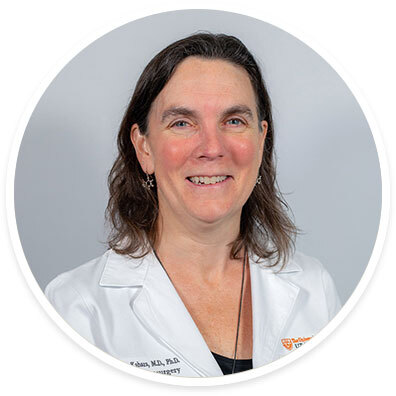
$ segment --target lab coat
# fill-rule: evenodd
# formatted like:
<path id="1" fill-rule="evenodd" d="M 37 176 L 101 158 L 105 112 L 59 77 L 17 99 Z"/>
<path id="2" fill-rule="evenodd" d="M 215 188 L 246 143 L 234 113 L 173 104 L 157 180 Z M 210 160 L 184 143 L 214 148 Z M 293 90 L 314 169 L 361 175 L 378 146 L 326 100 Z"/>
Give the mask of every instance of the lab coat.
<path id="1" fill-rule="evenodd" d="M 141 259 L 132 259 L 109 250 L 104 255 L 57 277 L 46 287 L 45 294 L 57 311 L 74 330 L 97 347 L 120 360 L 140 368 L 164 374 L 189 377 L 223 376 L 222 372 L 194 322 L 163 268 L 152 252 Z M 297 252 L 281 272 L 265 267 L 266 261 L 261 259 L 258 264 L 256 255 L 249 256 L 251 286 L 253 333 L 253 368 L 265 365 L 300 347 L 316 334 L 333 318 L 340 308 L 340 302 L 332 279 L 319 261 Z"/>

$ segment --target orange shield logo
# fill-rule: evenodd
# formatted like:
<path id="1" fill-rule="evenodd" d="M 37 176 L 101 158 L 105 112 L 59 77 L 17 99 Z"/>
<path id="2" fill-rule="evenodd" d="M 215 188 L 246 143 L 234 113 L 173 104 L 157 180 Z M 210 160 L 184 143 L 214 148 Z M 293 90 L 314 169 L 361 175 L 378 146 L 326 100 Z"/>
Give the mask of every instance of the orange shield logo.
<path id="1" fill-rule="evenodd" d="M 291 340 L 292 339 L 286 338 L 284 339 L 281 340 L 281 341 L 283 345 L 287 350 L 291 351 L 293 348 L 293 344 Z"/>

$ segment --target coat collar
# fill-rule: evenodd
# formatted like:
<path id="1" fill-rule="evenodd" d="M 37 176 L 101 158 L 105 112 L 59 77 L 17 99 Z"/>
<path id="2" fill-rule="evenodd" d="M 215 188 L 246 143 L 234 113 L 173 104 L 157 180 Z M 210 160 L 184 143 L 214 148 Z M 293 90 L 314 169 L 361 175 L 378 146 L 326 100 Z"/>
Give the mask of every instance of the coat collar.
<path id="1" fill-rule="evenodd" d="M 100 286 L 109 287 L 134 287 L 143 285 L 150 263 L 152 262 L 153 254 L 151 253 L 141 258 L 136 259 L 115 253 L 113 250 L 109 250 L 102 256 L 103 266 L 103 271 L 99 283 Z M 264 259 L 259 258 L 252 253 L 249 257 L 250 264 L 256 264 L 266 273 L 282 274 L 303 271 L 294 259 L 290 260 L 285 267 L 280 272 L 275 268 L 267 267 L 268 261 Z"/>
<path id="2" fill-rule="evenodd" d="M 193 320 L 161 265 L 152 252 L 140 259 L 131 259 L 117 254 L 110 250 L 104 256 L 104 268 L 99 284 L 103 287 L 141 287 L 140 291 L 130 303 L 131 309 L 148 332 L 152 335 L 161 343 L 176 354 L 200 376 L 222 376 L 221 371 Z M 250 254 L 249 259 L 252 294 L 253 326 L 253 367 L 259 367 L 272 361 L 281 336 L 282 331 L 292 311 L 300 289 L 283 275 L 302 271 L 301 267 L 293 260 L 289 260 L 287 265 L 282 271 L 264 266 L 268 262 Z"/>
<path id="3" fill-rule="evenodd" d="M 117 254 L 112 250 L 108 250 L 103 256 L 103 271 L 99 283 L 100 286 L 107 287 L 132 287 L 143 286 L 148 268 L 148 263 L 147 256 L 137 259 L 130 258 L 126 256 Z"/>
<path id="4" fill-rule="evenodd" d="M 268 272 L 278 274 L 283 274 L 297 272 L 303 271 L 299 264 L 295 261 L 293 257 L 292 258 L 288 260 L 287 264 L 285 265 L 283 269 L 279 270 L 278 267 L 268 267 L 269 260 L 261 258 L 254 254 L 250 254 L 249 257 L 250 263 L 258 264 L 262 270 Z"/>

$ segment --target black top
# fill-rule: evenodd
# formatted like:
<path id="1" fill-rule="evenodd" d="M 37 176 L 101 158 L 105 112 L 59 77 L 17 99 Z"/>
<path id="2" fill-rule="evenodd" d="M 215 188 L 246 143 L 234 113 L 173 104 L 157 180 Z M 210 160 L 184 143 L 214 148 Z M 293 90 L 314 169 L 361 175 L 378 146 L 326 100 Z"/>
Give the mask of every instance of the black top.
<path id="1" fill-rule="evenodd" d="M 212 352 L 212 354 L 216 360 L 222 371 L 224 375 L 231 374 L 234 361 L 233 359 L 222 356 Z M 234 373 L 236 373 L 252 369 L 252 359 L 237 359 L 235 362 L 235 368 Z"/>

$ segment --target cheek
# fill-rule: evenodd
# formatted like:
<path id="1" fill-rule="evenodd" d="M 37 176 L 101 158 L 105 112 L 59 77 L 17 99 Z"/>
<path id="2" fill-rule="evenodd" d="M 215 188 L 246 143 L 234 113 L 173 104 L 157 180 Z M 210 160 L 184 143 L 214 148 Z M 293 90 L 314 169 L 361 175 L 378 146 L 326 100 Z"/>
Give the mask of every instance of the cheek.
<path id="1" fill-rule="evenodd" d="M 156 158 L 160 158 L 160 162 L 156 162 L 156 166 L 159 167 L 158 172 L 162 169 L 170 170 L 175 169 L 179 169 L 186 161 L 188 157 L 190 150 L 188 146 L 184 140 L 178 140 L 170 141 L 170 140 L 163 144 L 159 145 L 157 154 Z"/>
<path id="2" fill-rule="evenodd" d="M 231 142 L 230 149 L 232 151 L 234 162 L 240 166 L 246 166 L 254 164 L 259 162 L 260 158 L 259 147 L 258 142 L 251 139 L 236 139 Z"/>

